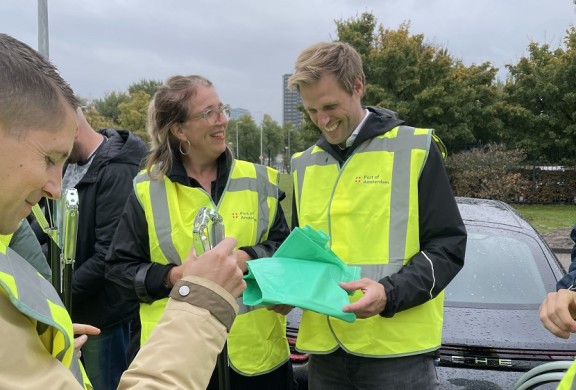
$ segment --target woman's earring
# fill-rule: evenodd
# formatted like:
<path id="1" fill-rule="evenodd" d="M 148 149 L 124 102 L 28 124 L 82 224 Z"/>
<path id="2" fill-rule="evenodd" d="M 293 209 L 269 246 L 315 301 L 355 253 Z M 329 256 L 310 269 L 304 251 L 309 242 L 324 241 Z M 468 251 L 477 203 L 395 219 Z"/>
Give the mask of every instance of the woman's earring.
<path id="1" fill-rule="evenodd" d="M 187 153 L 184 152 L 182 147 L 183 141 L 181 141 L 179 145 L 179 151 L 181 154 L 182 155 L 186 155 L 189 153 L 185 152 Z M 189 140 L 186 139 L 186 141 L 188 145 L 188 151 L 190 150 L 191 146 Z"/>

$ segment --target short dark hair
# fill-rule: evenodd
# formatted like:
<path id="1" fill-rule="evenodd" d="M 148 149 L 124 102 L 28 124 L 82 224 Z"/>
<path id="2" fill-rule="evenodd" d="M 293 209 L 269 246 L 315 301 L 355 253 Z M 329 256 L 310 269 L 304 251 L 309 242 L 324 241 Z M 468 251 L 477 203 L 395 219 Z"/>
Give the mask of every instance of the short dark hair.
<path id="1" fill-rule="evenodd" d="M 3 127 L 6 134 L 22 137 L 30 130 L 37 128 L 45 130 L 60 130 L 64 122 L 65 105 L 70 105 L 74 110 L 80 105 L 72 89 L 67 82 L 63 80 L 55 66 L 28 45 L 6 34 L 0 34 L 0 127 Z"/>

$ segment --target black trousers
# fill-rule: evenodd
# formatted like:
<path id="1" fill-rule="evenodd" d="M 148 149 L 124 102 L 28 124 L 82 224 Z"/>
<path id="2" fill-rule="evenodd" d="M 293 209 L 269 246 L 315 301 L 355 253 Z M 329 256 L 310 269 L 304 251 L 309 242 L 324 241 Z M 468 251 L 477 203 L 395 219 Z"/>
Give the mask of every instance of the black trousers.
<path id="1" fill-rule="evenodd" d="M 229 369 L 230 385 L 230 390 L 297 390 L 298 388 L 293 375 L 292 365 L 290 361 L 288 362 L 269 373 L 261 375 L 248 377 L 239 374 L 231 368 Z M 211 377 L 207 390 L 219 390 L 217 367 Z"/>

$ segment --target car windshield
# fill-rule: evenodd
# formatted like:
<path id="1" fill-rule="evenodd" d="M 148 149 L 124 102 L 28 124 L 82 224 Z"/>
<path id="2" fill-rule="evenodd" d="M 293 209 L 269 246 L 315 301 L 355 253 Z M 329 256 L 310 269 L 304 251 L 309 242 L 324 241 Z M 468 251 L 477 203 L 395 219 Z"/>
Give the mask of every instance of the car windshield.
<path id="1" fill-rule="evenodd" d="M 541 303 L 547 292 L 546 286 L 553 282 L 553 275 L 545 255 L 535 239 L 527 235 L 504 229 L 499 229 L 471 226 L 467 226 L 468 234 L 465 263 L 463 268 L 446 289 L 446 305 L 450 306 L 490 308 L 513 305 L 517 308 L 530 308 Z"/>

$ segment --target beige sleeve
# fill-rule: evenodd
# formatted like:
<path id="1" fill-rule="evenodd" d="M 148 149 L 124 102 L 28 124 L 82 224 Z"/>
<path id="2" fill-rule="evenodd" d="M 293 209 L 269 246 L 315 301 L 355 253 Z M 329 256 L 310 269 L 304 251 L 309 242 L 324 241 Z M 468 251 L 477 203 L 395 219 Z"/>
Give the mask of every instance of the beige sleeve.
<path id="1" fill-rule="evenodd" d="M 45 389 L 49 388 L 60 389 L 82 389 L 83 387 L 76 379 L 68 368 L 50 354 L 44 346 L 36 330 L 36 322 L 27 317 L 17 310 L 10 302 L 4 290 L 0 288 L 0 328 L 1 332 L 0 353 L 0 389 Z"/>
<path id="2" fill-rule="evenodd" d="M 225 343 L 229 328 L 238 310 L 238 306 L 232 296 L 220 286 L 203 278 L 187 277 L 176 283 L 172 290 L 166 309 L 160 321 L 151 334 L 149 339 L 142 347 L 131 365 L 121 378 L 119 389 L 206 389 L 215 366 L 217 357 Z"/>

